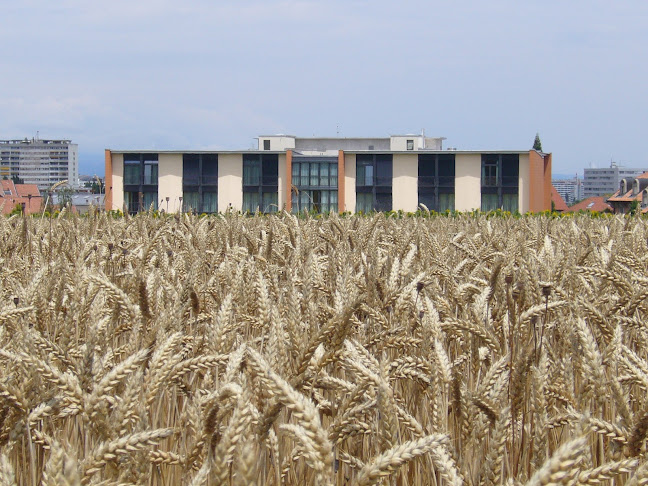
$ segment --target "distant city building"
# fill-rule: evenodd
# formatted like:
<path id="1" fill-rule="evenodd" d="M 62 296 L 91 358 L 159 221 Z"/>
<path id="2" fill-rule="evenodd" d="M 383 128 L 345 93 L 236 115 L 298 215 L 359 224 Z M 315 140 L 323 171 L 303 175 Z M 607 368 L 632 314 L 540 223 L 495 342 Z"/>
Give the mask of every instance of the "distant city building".
<path id="1" fill-rule="evenodd" d="M 570 179 L 556 179 L 552 180 L 552 184 L 556 190 L 560 195 L 567 205 L 571 205 L 576 201 L 583 199 L 583 182 L 577 177 Z"/>
<path id="2" fill-rule="evenodd" d="M 78 186 L 79 167 L 78 154 L 78 145 L 73 143 L 69 140 L 43 140 L 38 138 L 19 140 L 0 140 L 0 179 L 18 179 L 27 184 L 35 184 L 41 190 L 47 189 L 57 182 L 68 180 L 68 184 L 73 187 Z"/>
<path id="3" fill-rule="evenodd" d="M 634 210 L 641 210 L 642 213 L 648 212 L 648 171 L 633 177 L 626 177 L 621 180 L 618 188 L 615 192 L 607 201 L 612 207 L 615 213 L 620 213 L 624 214 Z"/>
<path id="4" fill-rule="evenodd" d="M 587 198 L 597 196 L 610 195 L 617 191 L 621 180 L 628 177 L 634 177 L 645 172 L 646 169 L 638 168 L 628 168 L 620 166 L 612 162 L 609 168 L 588 168 L 584 169 L 583 191 L 583 197 Z"/>

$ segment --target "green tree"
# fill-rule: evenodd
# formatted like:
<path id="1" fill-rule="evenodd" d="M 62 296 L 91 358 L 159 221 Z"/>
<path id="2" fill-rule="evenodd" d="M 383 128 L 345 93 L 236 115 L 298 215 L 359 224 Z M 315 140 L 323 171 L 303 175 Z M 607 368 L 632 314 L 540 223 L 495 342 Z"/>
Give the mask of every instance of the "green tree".
<path id="1" fill-rule="evenodd" d="M 24 184 L 24 180 L 20 178 L 16 175 L 13 175 L 12 178 L 12 182 L 13 180 L 14 184 Z"/>
<path id="2" fill-rule="evenodd" d="M 538 133 L 536 133 L 536 134 L 533 145 L 533 149 L 539 152 L 542 152 L 542 146 L 540 138 Z"/>

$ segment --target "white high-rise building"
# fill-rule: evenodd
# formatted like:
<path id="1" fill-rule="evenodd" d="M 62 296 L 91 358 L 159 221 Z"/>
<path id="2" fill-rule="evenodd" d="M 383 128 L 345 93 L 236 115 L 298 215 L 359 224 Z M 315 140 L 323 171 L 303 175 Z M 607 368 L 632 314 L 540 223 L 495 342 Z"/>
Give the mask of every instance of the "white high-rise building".
<path id="1" fill-rule="evenodd" d="M 26 139 L 20 140 L 0 140 L 0 178 L 10 178 L 17 177 L 27 184 L 36 184 L 39 189 L 47 189 L 57 182 L 67 180 L 70 186 L 75 187 L 79 186 L 79 172 L 78 145 L 73 143 L 69 140 L 43 140 L 38 138 Z"/>

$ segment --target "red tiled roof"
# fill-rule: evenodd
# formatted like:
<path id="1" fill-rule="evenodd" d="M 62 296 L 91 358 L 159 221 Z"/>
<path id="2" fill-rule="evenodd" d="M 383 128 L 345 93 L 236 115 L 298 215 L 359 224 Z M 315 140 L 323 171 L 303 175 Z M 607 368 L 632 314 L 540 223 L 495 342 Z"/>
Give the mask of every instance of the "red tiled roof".
<path id="1" fill-rule="evenodd" d="M 561 195 L 557 191 L 556 189 L 552 184 L 551 189 L 551 200 L 554 205 L 554 210 L 560 212 L 567 211 L 568 207 Z"/>
<path id="2" fill-rule="evenodd" d="M 33 184 L 17 184 L 15 185 L 18 196 L 27 197 L 25 196 L 31 195 L 35 197 L 39 197 L 40 193 L 37 185 Z"/>
<path id="3" fill-rule="evenodd" d="M 12 180 L 4 180 L 4 179 L 0 181 L 2 185 L 2 192 L 4 195 L 4 191 L 10 191 L 12 195 L 16 195 L 16 191 L 15 186 Z"/>
<path id="4" fill-rule="evenodd" d="M 626 193 L 622 195 L 618 195 L 618 192 L 609 198 L 608 197 L 608 201 L 619 202 L 630 202 L 634 200 L 641 200 L 642 196 L 642 191 L 641 191 L 637 194 L 634 196 L 632 195 L 633 191 L 631 190 Z"/>
<path id="5" fill-rule="evenodd" d="M 588 211 L 596 211 L 598 212 L 611 211 L 612 207 L 606 202 L 604 197 L 599 196 L 588 198 L 568 208 L 567 212 Z"/>

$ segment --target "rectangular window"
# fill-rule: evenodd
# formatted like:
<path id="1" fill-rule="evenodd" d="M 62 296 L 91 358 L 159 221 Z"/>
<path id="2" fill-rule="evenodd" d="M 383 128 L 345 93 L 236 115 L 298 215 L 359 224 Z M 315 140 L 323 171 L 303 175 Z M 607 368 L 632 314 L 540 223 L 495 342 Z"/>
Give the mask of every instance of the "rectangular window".
<path id="1" fill-rule="evenodd" d="M 183 192 L 182 211 L 187 211 L 199 213 L 214 213 L 218 212 L 218 154 L 183 154 Z"/>
<path id="2" fill-rule="evenodd" d="M 292 162 L 292 183 L 293 191 L 291 191 L 292 212 L 311 211 L 322 213 L 334 211 L 338 211 L 338 157 L 305 157 L 295 156 Z"/>
<path id="3" fill-rule="evenodd" d="M 148 211 L 151 207 L 158 210 L 158 154 L 143 153 L 139 154 L 124 154 L 124 172 L 123 181 L 124 203 L 128 211 L 132 214 L 142 211 Z"/>
<path id="4" fill-rule="evenodd" d="M 420 154 L 418 158 L 418 190 L 419 204 L 423 204 L 430 210 L 442 212 L 447 210 L 454 211 L 455 189 L 455 154 Z"/>
<path id="5" fill-rule="evenodd" d="M 278 211 L 278 155 L 274 154 L 244 154 L 243 159 L 243 211 L 247 211 L 252 213 L 258 211 L 265 213 L 274 212 Z"/>
<path id="6" fill-rule="evenodd" d="M 393 158 L 391 154 L 358 154 L 356 157 L 356 212 L 387 211 L 392 210 L 392 190 L 393 168 Z"/>
<path id="7" fill-rule="evenodd" d="M 263 140 L 263 142 L 264 150 L 269 151 L 270 149 L 270 140 Z"/>
<path id="8" fill-rule="evenodd" d="M 412 140 L 408 139 L 406 143 L 407 145 L 407 150 L 410 151 L 414 150 L 414 140 Z"/>
<path id="9" fill-rule="evenodd" d="M 497 209 L 513 212 L 518 211 L 519 189 L 519 154 L 482 154 L 481 211 L 491 211 Z"/>

